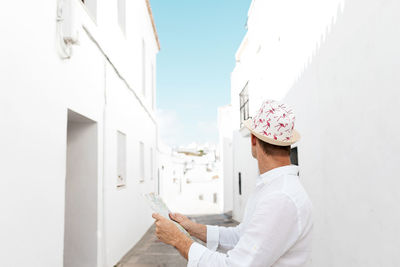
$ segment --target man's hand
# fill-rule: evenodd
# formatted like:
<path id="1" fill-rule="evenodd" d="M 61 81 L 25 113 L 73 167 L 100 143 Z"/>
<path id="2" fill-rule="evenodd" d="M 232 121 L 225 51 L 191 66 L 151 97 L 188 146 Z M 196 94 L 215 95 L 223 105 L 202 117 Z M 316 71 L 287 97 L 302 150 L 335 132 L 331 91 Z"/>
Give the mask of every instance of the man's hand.
<path id="1" fill-rule="evenodd" d="M 177 248 L 182 255 L 187 259 L 189 250 L 193 242 L 191 239 L 181 232 L 173 222 L 162 216 L 155 213 L 151 216 L 157 221 L 155 222 L 156 228 L 156 235 L 160 241 L 173 246 Z"/>
<path id="2" fill-rule="evenodd" d="M 157 221 L 155 222 L 156 228 L 156 234 L 159 240 L 165 243 L 170 245 L 175 246 L 179 239 L 182 233 L 176 226 L 173 222 L 162 216 L 158 214 L 155 213 L 151 216 Z"/>
<path id="3" fill-rule="evenodd" d="M 179 213 L 170 213 L 169 216 L 170 218 L 181 225 L 184 229 L 190 233 L 192 232 L 193 228 L 195 228 L 196 223 L 195 223 L 185 216 Z"/>
<path id="4" fill-rule="evenodd" d="M 204 242 L 206 242 L 207 230 L 206 226 L 201 224 L 196 223 L 190 220 L 190 219 L 183 215 L 178 213 L 170 213 L 169 215 L 171 219 L 175 221 L 181 225 L 186 231 L 188 231 L 191 236 L 194 236 L 198 238 Z"/>

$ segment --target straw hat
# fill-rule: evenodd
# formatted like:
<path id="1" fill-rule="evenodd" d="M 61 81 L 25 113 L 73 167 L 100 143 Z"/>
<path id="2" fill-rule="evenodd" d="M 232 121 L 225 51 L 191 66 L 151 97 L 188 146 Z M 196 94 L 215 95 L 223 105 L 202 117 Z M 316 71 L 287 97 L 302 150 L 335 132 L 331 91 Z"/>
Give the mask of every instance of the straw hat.
<path id="1" fill-rule="evenodd" d="M 270 144 L 281 146 L 288 146 L 295 143 L 300 139 L 300 134 L 294 129 L 295 121 L 295 116 L 292 109 L 285 104 L 272 100 L 268 100 L 263 102 L 263 103 L 257 114 L 252 118 L 245 121 L 244 124 L 250 131 L 254 135 L 259 139 Z"/>

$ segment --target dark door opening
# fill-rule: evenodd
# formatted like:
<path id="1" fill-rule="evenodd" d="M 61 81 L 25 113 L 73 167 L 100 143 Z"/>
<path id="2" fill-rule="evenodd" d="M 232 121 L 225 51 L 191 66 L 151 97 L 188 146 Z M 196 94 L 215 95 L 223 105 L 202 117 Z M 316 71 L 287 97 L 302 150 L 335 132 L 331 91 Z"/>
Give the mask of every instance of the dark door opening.
<path id="1" fill-rule="evenodd" d="M 97 194 L 98 190 L 97 177 L 98 177 L 97 164 L 97 123 L 79 114 L 68 110 L 67 137 L 66 175 L 65 194 L 64 253 L 63 264 L 64 267 L 88 267 L 97 266 Z"/>

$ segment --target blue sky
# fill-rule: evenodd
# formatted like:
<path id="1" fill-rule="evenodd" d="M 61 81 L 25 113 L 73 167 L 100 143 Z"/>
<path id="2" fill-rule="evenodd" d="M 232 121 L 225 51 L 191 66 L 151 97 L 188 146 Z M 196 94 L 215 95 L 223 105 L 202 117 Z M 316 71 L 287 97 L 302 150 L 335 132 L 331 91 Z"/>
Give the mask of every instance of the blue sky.
<path id="1" fill-rule="evenodd" d="M 245 26 L 247 18 L 247 12 L 252 0 L 169 0 L 152 0 L 151 3 L 154 17 L 161 44 L 161 50 L 158 55 L 157 62 L 157 101 L 160 124 L 160 134 L 163 141 L 169 145 L 183 145 L 193 142 L 203 143 L 207 142 L 216 143 L 218 137 L 217 126 L 217 108 L 230 103 L 230 74 L 235 64 L 234 56 L 246 31 Z"/>

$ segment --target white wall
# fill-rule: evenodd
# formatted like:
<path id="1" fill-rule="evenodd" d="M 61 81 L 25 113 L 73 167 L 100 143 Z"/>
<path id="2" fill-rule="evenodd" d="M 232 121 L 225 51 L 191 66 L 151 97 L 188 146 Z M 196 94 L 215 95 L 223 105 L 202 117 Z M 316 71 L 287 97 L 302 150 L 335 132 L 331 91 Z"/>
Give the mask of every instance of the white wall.
<path id="1" fill-rule="evenodd" d="M 220 158 L 221 166 L 221 170 L 220 170 L 222 182 L 220 194 L 223 198 L 222 207 L 223 212 L 228 212 L 233 210 L 233 158 L 232 135 L 233 127 L 232 112 L 232 108 L 229 104 L 228 106 L 220 107 L 218 109 L 218 121 L 219 143 Z"/>
<path id="2" fill-rule="evenodd" d="M 110 264 L 115 264 L 141 237 L 154 220 L 151 217 L 151 211 L 148 207 L 142 194 L 154 191 L 156 179 L 150 181 L 150 167 L 149 156 L 147 151 L 149 146 L 156 147 L 156 132 L 154 123 L 149 119 L 148 114 L 144 112 L 131 92 L 126 89 L 122 81 L 118 78 L 113 70 L 108 66 L 106 70 L 107 81 L 106 86 L 107 103 L 104 120 L 106 125 L 105 136 L 106 141 L 105 146 L 105 157 L 104 206 L 104 232 L 105 236 L 107 261 Z M 117 130 L 126 134 L 127 142 L 127 186 L 120 189 L 116 188 L 117 167 Z M 140 181 L 144 178 L 140 176 L 140 153 L 139 142 L 143 142 L 145 146 L 145 173 L 144 182 Z"/>
<path id="3" fill-rule="evenodd" d="M 160 170 L 161 196 L 171 210 L 172 211 L 190 215 L 218 213 L 222 212 L 222 208 L 223 200 L 221 195 L 223 186 L 220 171 L 220 162 L 217 160 L 215 148 L 208 145 L 201 146 L 193 143 L 191 146 L 172 149 L 166 146 L 161 145 L 159 165 Z M 199 156 L 189 154 L 198 152 L 202 149 L 205 155 Z M 216 195 L 216 204 L 214 201 L 214 195 Z"/>
<path id="4" fill-rule="evenodd" d="M 398 12 L 400 5 L 399 1 L 348 1 L 328 36 L 299 80 L 291 89 L 285 100 L 295 106 L 298 116 L 298 127 L 304 138 L 298 145 L 301 178 L 311 196 L 315 207 L 315 236 L 312 266 L 400 266 L 398 251 L 400 245 L 400 215 L 397 205 L 400 201 L 400 197 L 396 190 L 400 185 L 397 166 L 400 161 L 400 121 L 396 117 L 400 100 L 400 79 L 398 71 L 400 70 L 400 27 L 394 27 L 400 23 Z"/>
<path id="5" fill-rule="evenodd" d="M 253 1 L 253 6 L 249 13 L 248 34 L 236 56 L 238 62 L 232 74 L 232 106 L 237 105 L 239 91 L 244 81 L 249 80 L 250 92 L 250 114 L 258 107 L 260 101 L 267 98 L 283 99 L 295 108 L 297 115 L 297 126 L 303 138 L 298 144 L 300 177 L 314 204 L 314 244 L 310 266 L 396 266 L 400 264 L 396 253 L 400 245 L 399 233 L 400 218 L 396 204 L 400 201 L 397 189 L 400 184 L 396 175 L 396 166 L 400 159 L 397 155 L 400 148 L 400 121 L 395 118 L 400 100 L 399 86 L 400 38 L 399 18 L 400 2 L 393 0 L 318 1 L 309 0 L 305 1 Z M 234 142 L 234 166 L 241 163 L 251 170 L 251 158 L 241 138 Z M 240 219 L 240 210 L 235 205 L 234 215 Z M 240 198 L 235 198 L 234 203 L 239 203 Z"/>
<path id="6" fill-rule="evenodd" d="M 243 136 L 243 132 L 235 131 L 233 137 L 233 206 L 233 218 L 238 221 L 242 221 L 244 214 L 244 212 L 248 198 L 253 191 L 255 187 L 255 181 L 259 174 L 257 162 L 251 155 L 251 149 L 250 140 L 249 136 Z M 241 194 L 239 194 L 239 171 L 241 174 Z"/>
<path id="7" fill-rule="evenodd" d="M 89 17 L 79 1 L 75 1 L 80 24 L 84 25 L 115 67 L 113 67 L 87 33 L 79 26 L 79 46 L 74 46 L 71 60 L 61 60 L 57 54 L 56 35 L 56 0 L 52 3 L 25 1 L 22 8 L 21 3 L 7 2 L 0 4 L 0 30 L 1 34 L 0 55 L 0 117 L 0 178 L 0 209 L 2 213 L 0 223 L 0 265 L 13 267 L 26 266 L 63 266 L 64 219 L 67 137 L 67 109 L 72 110 L 96 122 L 98 126 L 98 228 L 97 236 L 98 266 L 113 266 L 134 244 L 151 224 L 150 213 L 141 197 L 141 193 L 155 190 L 154 181 L 147 180 L 142 184 L 138 184 L 138 141 L 143 140 L 147 146 L 156 147 L 156 126 L 150 98 L 141 97 L 141 68 L 139 47 L 141 38 L 147 39 L 148 60 L 155 65 L 157 48 L 145 1 L 129 1 L 129 5 L 126 37 L 120 32 L 116 15 L 117 2 L 98 0 L 98 11 L 96 23 Z M 126 187 L 120 190 L 116 189 L 117 161 L 116 147 L 117 143 L 116 133 L 118 129 L 127 134 L 128 177 Z"/>

